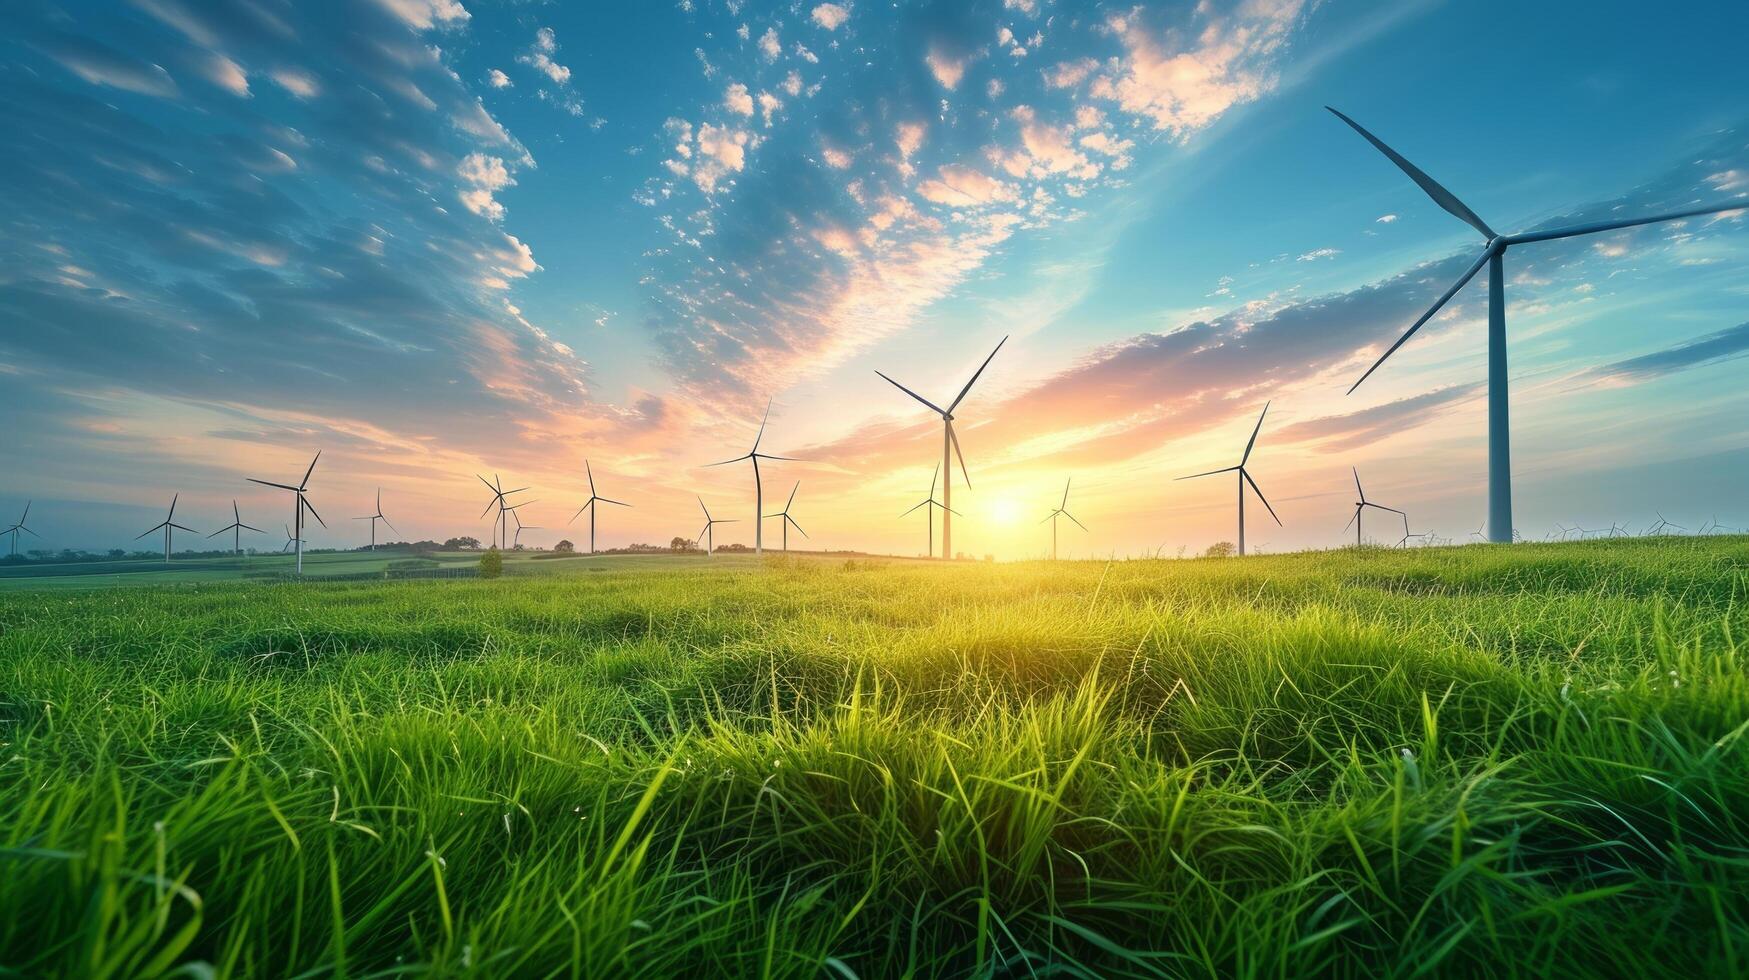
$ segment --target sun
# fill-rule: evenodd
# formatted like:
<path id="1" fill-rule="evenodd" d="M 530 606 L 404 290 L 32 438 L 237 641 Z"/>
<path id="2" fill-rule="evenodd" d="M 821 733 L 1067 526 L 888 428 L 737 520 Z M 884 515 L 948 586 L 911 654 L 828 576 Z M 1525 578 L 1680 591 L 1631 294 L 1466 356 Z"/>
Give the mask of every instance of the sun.
<path id="1" fill-rule="evenodd" d="M 1011 498 L 999 498 L 992 503 L 990 510 L 990 518 L 993 523 L 1000 525 L 1011 526 L 1018 523 L 1022 515 L 1022 508 L 1018 501 Z"/>

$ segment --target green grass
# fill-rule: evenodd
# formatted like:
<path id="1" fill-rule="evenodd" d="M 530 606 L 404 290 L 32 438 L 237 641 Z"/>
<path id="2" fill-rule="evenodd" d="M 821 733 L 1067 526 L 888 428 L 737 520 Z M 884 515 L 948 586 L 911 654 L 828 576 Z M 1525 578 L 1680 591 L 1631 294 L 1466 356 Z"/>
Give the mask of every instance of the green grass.
<path id="1" fill-rule="evenodd" d="M 563 571 L 491 581 L 218 586 L 0 593 L 0 972 L 75 976 L 193 975 L 838 976 L 1733 976 L 1749 972 L 1749 675 L 1735 637 L 1749 635 L 1749 539 L 1715 538 L 1297 555 L 1220 561 L 941 566 L 863 561 L 555 562 Z"/>

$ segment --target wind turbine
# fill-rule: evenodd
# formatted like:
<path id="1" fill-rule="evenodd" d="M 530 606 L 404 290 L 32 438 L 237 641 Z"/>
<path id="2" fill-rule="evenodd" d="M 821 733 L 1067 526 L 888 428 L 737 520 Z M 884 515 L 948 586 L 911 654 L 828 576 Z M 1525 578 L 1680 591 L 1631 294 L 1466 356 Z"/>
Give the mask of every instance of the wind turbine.
<path id="1" fill-rule="evenodd" d="M 369 520 L 371 524 L 371 536 L 370 551 L 376 551 L 375 525 L 379 519 L 393 531 L 398 534 L 398 530 L 394 528 L 383 513 L 381 506 L 381 491 L 378 487 L 376 497 L 376 508 L 374 514 L 352 518 L 356 520 Z"/>
<path id="2" fill-rule="evenodd" d="M 256 533 L 266 533 L 260 529 L 253 527 L 241 522 L 237 504 L 234 498 L 233 502 L 234 520 L 232 525 L 217 530 L 206 536 L 209 538 L 214 537 L 228 530 L 234 533 L 234 553 L 241 554 L 240 541 L 240 531 L 246 529 Z"/>
<path id="3" fill-rule="evenodd" d="M 173 498 L 166 521 L 143 532 L 133 540 L 137 540 L 160 530 L 164 532 L 164 561 L 168 564 L 171 560 L 173 531 L 177 529 L 195 533 L 193 529 L 173 522 L 174 512 L 179 496 L 178 492 Z"/>
<path id="4" fill-rule="evenodd" d="M 0 534 L 10 535 L 11 539 L 10 557 L 16 557 L 17 553 L 18 532 L 22 531 L 40 539 L 40 535 L 28 528 L 25 524 L 31 504 L 28 500 L 19 521 L 4 530 Z"/>
<path id="5" fill-rule="evenodd" d="M 302 570 L 303 545 L 302 532 L 304 527 L 303 516 L 305 510 L 315 517 L 320 525 L 326 529 L 325 522 L 308 502 L 305 495 L 309 479 L 320 456 L 319 450 L 312 461 L 299 485 L 294 486 L 249 478 L 250 482 L 294 492 L 294 520 L 292 526 L 297 530 L 293 536 L 296 546 L 296 573 L 301 576 Z"/>
<path id="6" fill-rule="evenodd" d="M 519 514 L 517 512 L 517 508 L 525 505 L 519 505 L 508 509 L 516 524 L 516 529 L 512 544 L 515 547 L 520 547 L 520 533 L 524 530 L 534 530 L 543 529 L 538 526 L 525 525 L 521 522 Z M 524 502 L 531 503 L 534 501 Z"/>
<path id="7" fill-rule="evenodd" d="M 1470 539 L 1482 539 L 1486 542 L 1487 538 L 1484 532 L 1486 525 L 1485 520 L 1478 528 L 1470 532 Z"/>
<path id="8" fill-rule="evenodd" d="M 496 473 L 493 481 L 486 481 L 484 477 L 477 474 L 478 478 L 492 491 L 494 496 L 482 513 L 482 518 L 496 506 L 499 512 L 494 521 L 494 539 L 493 546 L 502 548 L 508 525 L 506 499 L 509 495 L 527 491 L 527 487 L 507 491 L 502 488 L 501 480 Z"/>
<path id="9" fill-rule="evenodd" d="M 1366 498 L 1359 478 L 1357 469 L 1351 467 L 1354 477 L 1359 498 L 1356 502 L 1354 512 L 1349 523 L 1344 530 L 1350 525 L 1354 526 L 1356 531 L 1356 545 L 1358 549 L 1362 544 L 1362 519 L 1364 509 L 1368 507 L 1397 514 L 1404 519 L 1405 527 L 1405 537 L 1409 536 L 1406 515 L 1403 511 L 1374 503 Z"/>
<path id="10" fill-rule="evenodd" d="M 282 545 L 281 554 L 293 547 L 294 543 L 298 543 L 298 539 L 293 534 L 289 525 L 284 525 L 287 538 L 285 545 Z"/>
<path id="11" fill-rule="evenodd" d="M 759 452 L 759 446 L 769 415 L 771 402 L 768 398 L 768 405 L 751 450 L 743 456 L 707 465 L 712 466 L 728 465 L 743 460 L 751 460 L 755 479 L 756 497 L 755 517 L 756 521 L 755 544 L 756 554 L 762 554 L 762 527 L 763 521 L 759 519 L 763 512 L 762 493 L 762 485 L 759 467 L 759 459 L 787 461 L 796 461 L 792 458 L 771 455 Z"/>
<path id="12" fill-rule="evenodd" d="M 706 522 L 699 536 L 705 542 L 705 551 L 707 558 L 713 557 L 713 540 L 712 529 L 715 523 L 731 523 L 738 522 L 738 519 L 714 519 L 703 502 L 700 496 L 698 500 L 706 518 Z"/>
<path id="13" fill-rule="evenodd" d="M 933 557 L 933 508 L 941 508 L 944 512 L 944 526 L 946 513 L 958 514 L 943 503 L 935 500 L 935 489 L 940 477 L 941 467 L 938 463 L 932 476 L 932 481 L 929 493 L 925 500 L 915 505 L 900 515 L 901 519 L 920 508 L 926 508 L 928 536 L 926 557 Z M 946 547 L 947 539 L 944 532 L 944 558 L 947 557 Z"/>
<path id="14" fill-rule="evenodd" d="M 1066 506 L 1072 477 L 1065 481 L 1065 489 L 1060 506 L 1050 512 L 1041 524 L 1047 521 L 1051 523 L 1052 529 L 1052 546 L 1051 557 L 1053 561 L 1057 559 L 1057 546 L 1058 538 L 1056 521 L 1060 517 L 1067 517 L 1084 531 L 1088 530 L 1082 523 L 1066 510 Z"/>
<path id="15" fill-rule="evenodd" d="M 1743 208 L 1743 201 L 1689 209 L 1646 217 L 1621 219 L 1505 235 L 1496 232 L 1457 197 L 1349 117 L 1334 108 L 1326 107 L 1385 155 L 1443 209 L 1476 229 L 1486 240 L 1484 248 L 1466 272 L 1367 370 L 1349 391 L 1354 390 L 1443 307 L 1486 264 L 1489 268 L 1489 360 L 1488 383 L 1489 429 L 1489 515 L 1487 524 L 1492 542 L 1511 543 L 1512 533 L 1504 261 L 1505 253 L 1511 246 L 1557 240 Z"/>
<path id="16" fill-rule="evenodd" d="M 1244 517 L 1245 487 L 1248 483 L 1278 525 L 1282 526 L 1281 522 L 1245 467 L 1256 442 L 1263 421 L 1269 406 L 1267 401 L 1242 456 L 1241 462 L 1235 466 L 1215 470 L 1178 478 L 1176 480 L 1185 480 L 1235 471 L 1238 475 L 1238 554 L 1242 557 L 1245 553 L 1245 521 Z"/>
<path id="17" fill-rule="evenodd" d="M 594 483 L 589 463 L 586 458 L 586 469 L 590 490 L 590 497 L 574 516 L 567 521 L 567 525 L 573 522 L 586 510 L 590 512 L 590 541 L 589 554 L 595 554 L 595 538 L 597 503 L 603 503 L 626 507 L 632 505 L 615 500 L 598 496 Z"/>
<path id="18" fill-rule="evenodd" d="M 789 515 L 789 509 L 793 504 L 796 493 L 799 489 L 799 479 L 795 485 L 782 511 L 778 513 L 765 516 L 769 518 L 774 517 L 782 519 L 781 525 L 783 538 L 783 551 L 787 552 L 787 528 L 793 525 L 804 538 L 809 537 L 799 524 Z"/>
<path id="19" fill-rule="evenodd" d="M 1686 531 L 1685 527 L 1665 519 L 1660 512 L 1655 511 L 1659 519 L 1644 533 L 1649 536 L 1659 536 L 1665 534 L 1667 528 L 1674 528 L 1680 531 Z"/>
<path id="20" fill-rule="evenodd" d="M 875 372 L 881 377 L 939 415 L 944 423 L 942 501 L 939 505 L 943 511 L 943 560 L 950 559 L 953 554 L 951 539 L 951 516 L 959 513 L 951 509 L 951 490 L 952 460 L 955 455 L 959 458 L 961 472 L 969 490 L 970 482 L 954 427 L 954 411 L 967 395 L 978 378 L 1009 337 L 1005 336 L 967 382 L 958 395 L 944 410 L 880 371 Z M 934 524 L 931 519 L 931 537 Z"/>

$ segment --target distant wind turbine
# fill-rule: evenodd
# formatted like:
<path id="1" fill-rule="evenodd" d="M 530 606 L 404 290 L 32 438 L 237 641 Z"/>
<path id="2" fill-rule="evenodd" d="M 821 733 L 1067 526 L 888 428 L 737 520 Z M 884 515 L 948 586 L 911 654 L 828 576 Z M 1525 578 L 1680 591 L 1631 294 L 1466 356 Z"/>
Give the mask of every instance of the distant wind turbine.
<path id="1" fill-rule="evenodd" d="M 174 513 L 180 493 L 174 495 L 165 521 L 141 533 L 133 540 L 138 540 L 156 532 L 162 530 L 164 535 L 164 562 L 171 562 L 173 531 L 178 529 L 193 533 L 197 533 L 191 528 L 174 523 Z"/>
<path id="2" fill-rule="evenodd" d="M 961 516 L 958 511 L 953 511 L 943 503 L 935 500 L 935 490 L 940 477 L 941 467 L 938 463 L 933 474 L 931 486 L 927 497 L 900 515 L 902 518 L 921 508 L 925 509 L 928 535 L 925 557 L 933 557 L 933 532 L 934 524 L 933 513 L 935 508 L 940 508 L 944 513 L 944 526 L 947 513 Z M 947 557 L 946 548 L 947 539 L 944 532 L 944 558 Z"/>
<path id="3" fill-rule="evenodd" d="M 40 539 L 39 535 L 25 525 L 31 505 L 31 501 L 27 501 L 23 512 L 18 522 L 4 530 L 0 534 L 9 535 L 11 540 L 10 557 L 16 557 L 18 537 L 19 532 L 27 533 Z"/>
<path id="4" fill-rule="evenodd" d="M 1405 527 L 1405 538 L 1408 534 L 1407 516 L 1403 511 L 1375 503 L 1366 499 L 1357 469 L 1351 467 L 1353 473 L 1359 499 L 1355 503 L 1355 509 L 1347 526 L 1353 526 L 1356 531 L 1356 544 L 1358 548 L 1363 544 L 1362 533 L 1363 512 L 1368 507 L 1397 514 L 1403 518 Z"/>
<path id="5" fill-rule="evenodd" d="M 1178 478 L 1180 481 L 1231 472 L 1238 473 L 1238 554 L 1242 556 L 1246 554 L 1244 509 L 1245 497 L 1245 487 L 1247 482 L 1279 526 L 1281 522 L 1245 467 L 1254 447 L 1269 406 L 1266 402 L 1238 465 Z"/>
<path id="6" fill-rule="evenodd" d="M 484 476 L 476 475 L 493 493 L 493 498 L 482 512 L 482 517 L 491 512 L 495 506 L 498 510 L 498 515 L 494 519 L 493 546 L 502 548 L 506 542 L 509 521 L 507 515 L 506 498 L 512 494 L 524 492 L 529 488 L 520 488 L 506 491 L 502 487 L 501 479 L 495 473 L 493 481 L 486 481 Z"/>
<path id="7" fill-rule="evenodd" d="M 787 528 L 793 525 L 804 538 L 809 538 L 807 534 L 789 513 L 799 487 L 799 481 L 797 481 L 783 509 L 776 514 L 766 515 L 767 518 L 781 518 L 781 524 L 783 541 L 782 550 L 787 552 Z"/>
<path id="8" fill-rule="evenodd" d="M 1058 551 L 1057 547 L 1058 537 L 1057 518 L 1066 517 L 1073 522 L 1084 531 L 1088 530 L 1081 522 L 1066 510 L 1067 500 L 1072 478 L 1067 478 L 1065 484 L 1065 488 L 1061 502 L 1058 508 L 1053 509 L 1041 523 L 1050 522 L 1052 531 L 1052 542 L 1051 557 L 1053 561 L 1057 559 Z"/>
<path id="9" fill-rule="evenodd" d="M 1744 208 L 1742 200 L 1645 217 L 1609 220 L 1542 231 L 1500 235 L 1452 193 L 1346 115 L 1333 108 L 1327 107 L 1394 163 L 1439 206 L 1475 229 L 1486 239 L 1485 247 L 1468 269 L 1351 387 L 1350 393 L 1424 325 L 1486 264 L 1489 268 L 1489 360 L 1488 383 L 1489 429 L 1489 514 L 1487 525 L 1491 540 L 1499 544 L 1513 541 L 1510 467 L 1504 261 L 1505 252 L 1512 246 L 1574 237 Z"/>
<path id="10" fill-rule="evenodd" d="M 282 554 L 291 549 L 295 544 L 299 543 L 299 539 L 295 537 L 289 525 L 283 525 L 286 533 L 286 543 L 282 547 L 281 552 Z"/>
<path id="11" fill-rule="evenodd" d="M 308 482 L 320 455 L 318 450 L 299 485 L 294 486 L 249 478 L 249 482 L 294 492 L 294 520 L 292 525 L 296 530 L 294 537 L 296 545 L 296 573 L 302 575 L 303 542 L 302 533 L 304 527 L 303 515 L 306 510 L 326 529 L 325 523 L 307 499 L 306 494 Z"/>
<path id="12" fill-rule="evenodd" d="M 796 461 L 792 458 L 772 455 L 759 452 L 759 447 L 769 416 L 771 402 L 768 398 L 768 405 L 751 450 L 745 455 L 707 465 L 712 467 L 732 464 L 744 460 L 751 460 L 755 482 L 756 499 L 755 514 L 756 527 L 755 536 L 755 554 L 762 554 L 762 526 L 763 522 L 760 518 L 763 512 L 762 484 L 759 463 L 761 459 L 784 461 Z"/>
<path id="13" fill-rule="evenodd" d="M 356 520 L 367 520 L 371 521 L 370 530 L 371 537 L 370 544 L 370 551 L 376 551 L 376 540 L 375 531 L 376 523 L 379 519 L 393 531 L 398 534 L 398 530 L 393 527 L 382 511 L 381 498 L 381 491 L 378 487 L 376 497 L 376 505 L 374 514 L 352 518 Z"/>
<path id="14" fill-rule="evenodd" d="M 260 529 L 250 526 L 241 521 L 236 500 L 234 498 L 233 502 L 234 520 L 233 524 L 217 530 L 206 536 L 210 538 L 228 531 L 234 532 L 234 546 L 233 550 L 235 554 L 241 554 L 240 541 L 240 531 L 246 529 L 256 533 L 266 533 Z"/>
<path id="15" fill-rule="evenodd" d="M 542 527 L 531 525 L 526 525 L 521 522 L 519 514 L 516 507 L 510 508 L 510 513 L 515 522 L 516 526 L 515 534 L 512 543 L 513 547 L 520 547 L 520 533 L 524 530 L 538 530 Z M 516 505 L 519 507 L 524 505 Z"/>
<path id="16" fill-rule="evenodd" d="M 595 545 L 596 517 L 598 510 L 598 504 L 604 503 L 630 508 L 630 504 L 607 498 L 601 497 L 597 494 L 589 462 L 586 458 L 585 462 L 590 492 L 589 498 L 574 516 L 567 521 L 567 525 L 575 521 L 586 509 L 590 515 L 589 529 L 590 533 L 589 553 L 594 554 L 596 550 Z"/>
<path id="17" fill-rule="evenodd" d="M 996 346 L 945 410 L 878 370 L 878 375 L 914 399 L 938 414 L 944 422 L 944 435 L 942 469 L 942 500 L 939 505 L 943 511 L 943 560 L 953 557 L 951 535 L 951 516 L 959 514 L 951 506 L 952 459 L 958 456 L 961 473 L 969 489 L 970 481 L 953 423 L 955 419 L 954 412 L 967 395 L 978 378 L 1007 340 L 1006 335 Z"/>
<path id="18" fill-rule="evenodd" d="M 714 550 L 712 529 L 716 523 L 731 523 L 738 522 L 738 519 L 713 519 L 700 496 L 698 501 L 706 519 L 706 523 L 700 533 L 700 539 L 704 542 L 706 558 L 713 557 Z"/>

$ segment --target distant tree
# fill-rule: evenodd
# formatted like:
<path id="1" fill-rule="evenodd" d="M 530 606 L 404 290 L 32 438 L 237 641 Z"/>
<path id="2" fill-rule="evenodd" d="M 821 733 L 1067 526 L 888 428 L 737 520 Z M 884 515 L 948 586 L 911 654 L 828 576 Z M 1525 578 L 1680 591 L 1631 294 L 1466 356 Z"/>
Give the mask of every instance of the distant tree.
<path id="1" fill-rule="evenodd" d="M 731 543 L 716 547 L 717 553 L 744 553 L 753 550 L 744 544 L 738 543 Z"/>
<path id="2" fill-rule="evenodd" d="M 124 558 L 127 552 L 123 549 L 110 549 L 107 553 L 109 558 L 116 559 Z"/>
<path id="3" fill-rule="evenodd" d="M 1207 548 L 1203 553 L 1203 557 L 1212 558 L 1223 558 L 1232 557 L 1236 552 L 1236 546 L 1230 541 L 1218 541 Z"/>
<path id="4" fill-rule="evenodd" d="M 502 556 L 496 548 L 490 548 L 482 555 L 479 561 L 479 577 L 487 579 L 493 579 L 501 576 L 503 571 L 503 561 Z"/>
<path id="5" fill-rule="evenodd" d="M 554 552 L 567 553 L 573 553 L 575 549 L 573 542 L 566 540 L 560 540 L 553 548 Z"/>
<path id="6" fill-rule="evenodd" d="M 444 550 L 478 550 L 481 545 L 479 539 L 470 536 L 447 538 L 443 545 Z"/>
<path id="7" fill-rule="evenodd" d="M 677 536 L 670 541 L 670 550 L 678 552 L 692 551 L 696 549 L 694 542 L 690 539 Z"/>

